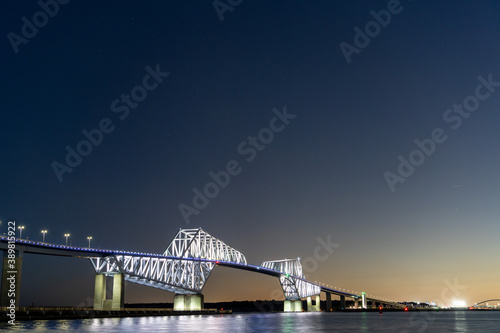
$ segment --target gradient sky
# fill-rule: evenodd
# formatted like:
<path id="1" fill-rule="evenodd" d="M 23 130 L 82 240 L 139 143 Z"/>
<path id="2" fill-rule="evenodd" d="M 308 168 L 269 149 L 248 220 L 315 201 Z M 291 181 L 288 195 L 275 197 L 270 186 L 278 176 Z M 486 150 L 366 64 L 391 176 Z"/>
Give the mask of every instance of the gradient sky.
<path id="1" fill-rule="evenodd" d="M 90 234 L 93 247 L 162 253 L 180 228 L 200 227 L 244 253 L 250 263 L 283 258 L 313 258 L 320 237 L 341 245 L 306 276 L 312 281 L 397 300 L 429 301 L 463 299 L 469 304 L 500 296 L 498 254 L 500 203 L 499 151 L 500 89 L 491 93 L 456 131 L 442 118 L 446 110 L 474 95 L 480 76 L 500 82 L 499 58 L 500 4 L 496 1 L 400 1 L 400 12 L 347 62 L 339 45 L 343 42 L 354 45 L 355 26 L 364 30 L 367 23 L 374 20 L 370 12 L 386 9 L 389 1 L 258 1 L 244 1 L 220 19 L 211 1 L 128 1 L 124 2 L 70 1 L 15 52 L 8 33 L 22 35 L 23 16 L 31 22 L 41 7 L 35 2 L 2 2 L 0 14 L 3 39 L 0 88 L 2 119 L 0 126 L 0 213 L 1 227 L 6 233 L 6 221 L 13 220 L 26 227 L 22 237 L 41 241 L 41 229 L 49 230 L 45 241 L 64 244 L 63 233 L 71 233 L 71 244 L 85 246 Z M 93 297 L 94 273 L 88 259 L 26 255 L 23 264 L 21 300 L 24 305 L 88 305 Z M 283 298 L 277 279 L 216 267 L 204 290 L 205 301 Z M 182 203 L 192 206 L 193 188 L 202 189 L 211 179 L 208 173 L 223 170 L 229 161 L 236 160 L 243 170 L 187 224 L 177 207 Z M 60 183 L 51 165 L 54 161 L 65 163 L 67 145 L 75 149 L 85 130 L 96 129 L 102 119 L 109 118 L 115 129 L 70 173 L 65 173 Z M 387 171 L 397 173 L 400 155 L 407 159 L 419 140 L 428 139 L 435 128 L 441 128 L 448 138 L 392 192 L 383 174 Z M 297 115 L 250 163 L 238 151 L 238 145 L 268 126 L 275 109 Z M 124 120 L 110 108 L 113 101 L 142 83 L 148 67 L 170 73 Z M 172 301 L 171 293 L 127 283 L 125 303 Z M 457 282 L 462 288 L 453 293 L 445 281 Z"/>

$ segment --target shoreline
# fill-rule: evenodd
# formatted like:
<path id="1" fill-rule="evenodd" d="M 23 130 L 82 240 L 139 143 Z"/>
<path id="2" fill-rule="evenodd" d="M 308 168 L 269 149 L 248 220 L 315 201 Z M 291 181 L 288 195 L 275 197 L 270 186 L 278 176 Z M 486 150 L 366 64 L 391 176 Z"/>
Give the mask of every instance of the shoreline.
<path id="1" fill-rule="evenodd" d="M 174 311 L 173 309 L 163 308 L 126 308 L 119 310 L 95 310 L 92 308 L 72 308 L 66 307 L 60 308 L 42 307 L 26 310 L 16 310 L 15 317 L 15 321 L 47 320 L 70 319 L 112 318 L 117 317 L 132 317 L 155 316 L 170 316 L 193 315 L 225 315 L 232 314 L 232 310 L 204 309 L 200 311 Z M 2 310 L 1 315 L 0 322 L 7 322 L 12 319 L 8 315 L 8 311 Z"/>
<path id="2" fill-rule="evenodd" d="M 17 310 L 15 316 L 15 321 L 49 320 L 70 319 L 112 318 L 127 317 L 162 316 L 208 315 L 222 315 L 248 313 L 254 313 L 254 311 L 239 311 L 216 309 L 204 309 L 200 311 L 175 311 L 171 308 L 125 308 L 121 310 L 95 310 L 91 308 L 53 307 L 40 307 L 34 308 Z M 470 311 L 500 311 L 496 309 L 409 309 L 406 311 L 403 309 L 395 309 L 385 308 L 382 312 L 410 312 L 423 311 L 427 312 Z M 381 310 L 375 309 L 345 309 L 343 310 L 334 310 L 328 312 L 347 312 L 351 313 L 370 312 L 378 312 Z M 7 311 L 2 309 L 0 322 L 8 322 L 10 318 Z M 277 312 L 282 313 L 280 311 L 271 311 L 268 313 Z"/>

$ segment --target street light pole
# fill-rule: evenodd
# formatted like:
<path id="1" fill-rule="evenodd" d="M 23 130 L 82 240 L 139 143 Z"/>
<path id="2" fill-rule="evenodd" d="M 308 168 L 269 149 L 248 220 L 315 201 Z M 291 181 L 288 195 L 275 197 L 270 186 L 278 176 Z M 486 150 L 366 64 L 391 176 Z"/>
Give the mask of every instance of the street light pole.
<path id="1" fill-rule="evenodd" d="M 19 237 L 21 240 L 22 236 L 22 232 L 25 227 L 23 226 L 19 226 L 18 228 L 20 232 L 20 235 Z"/>
<path id="2" fill-rule="evenodd" d="M 89 244 L 88 248 L 89 247 L 90 249 L 90 242 L 92 238 L 90 235 L 89 237 L 87 237 Z"/>
<path id="3" fill-rule="evenodd" d="M 45 235 L 47 232 L 47 230 L 42 230 L 41 232 L 43 236 L 42 242 L 45 242 Z"/>
<path id="4" fill-rule="evenodd" d="M 68 234 L 64 234 L 64 236 L 66 239 L 66 247 L 68 244 L 68 237 L 70 236 L 69 232 Z"/>

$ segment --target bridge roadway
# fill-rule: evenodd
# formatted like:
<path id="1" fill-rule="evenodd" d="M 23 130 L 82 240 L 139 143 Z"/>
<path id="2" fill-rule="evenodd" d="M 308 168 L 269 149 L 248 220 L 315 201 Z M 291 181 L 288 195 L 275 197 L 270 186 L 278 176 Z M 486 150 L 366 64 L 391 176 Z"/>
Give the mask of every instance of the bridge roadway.
<path id="1" fill-rule="evenodd" d="M 191 258 L 185 258 L 169 256 L 158 254 L 128 251 L 112 250 L 70 246 L 40 242 L 16 238 L 15 241 L 15 250 L 21 253 L 25 253 L 62 256 L 69 257 L 89 258 L 104 257 L 116 255 L 124 255 L 161 258 L 178 260 L 182 260 L 206 262 L 212 262 L 219 266 L 249 271 L 272 276 L 279 278 L 283 273 L 278 271 L 255 265 L 235 263 L 231 262 L 218 261 L 209 259 Z M 297 279 L 307 282 L 320 287 L 322 291 L 336 295 L 358 299 L 361 297 L 360 295 L 344 292 L 306 280 L 300 277 L 291 276 Z M 8 249 L 8 242 L 9 238 L 5 236 L 0 236 L 0 250 L 4 251 Z M 387 303 L 389 302 L 367 297 L 366 300 Z"/>

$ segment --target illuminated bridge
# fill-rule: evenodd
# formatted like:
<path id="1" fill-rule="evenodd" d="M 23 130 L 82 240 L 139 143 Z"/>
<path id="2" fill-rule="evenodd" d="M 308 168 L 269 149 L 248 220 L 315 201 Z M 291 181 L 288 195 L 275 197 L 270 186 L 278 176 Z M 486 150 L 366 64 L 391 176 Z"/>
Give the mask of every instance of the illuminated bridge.
<path id="1" fill-rule="evenodd" d="M 500 299 L 488 299 L 490 300 L 485 300 L 477 303 L 470 307 L 473 309 L 499 309 L 500 307 Z"/>
<path id="2" fill-rule="evenodd" d="M 284 312 L 302 311 L 302 299 L 307 299 L 307 311 L 319 311 L 321 291 L 326 294 L 326 310 L 331 311 L 331 294 L 339 296 L 341 301 L 341 307 L 345 308 L 345 297 L 354 299 L 356 308 L 363 308 L 381 306 L 399 306 L 399 304 L 367 297 L 364 292 L 360 295 L 341 291 L 306 280 L 300 259 L 283 259 L 263 262 L 258 265 L 250 265 L 243 254 L 203 230 L 199 229 L 180 229 L 163 254 L 120 251 L 60 245 L 19 239 L 15 238 L 16 291 L 20 286 L 23 253 L 28 253 L 89 258 L 95 271 L 94 309 L 99 310 L 105 309 L 116 310 L 124 308 L 124 281 L 164 290 L 175 293 L 174 302 L 174 310 L 183 311 L 197 311 L 202 309 L 204 301 L 202 290 L 215 266 L 228 267 L 272 276 L 279 279 L 285 297 Z M 8 297 L 9 283 L 6 279 L 9 273 L 9 259 L 6 254 L 9 246 L 9 237 L 1 236 L 0 241 L 0 248 L 4 253 L 0 306 L 7 306 L 9 301 Z M 111 299 L 106 299 L 106 277 L 113 277 L 113 293 Z M 16 304 L 19 304 L 19 291 L 16 295 Z"/>

